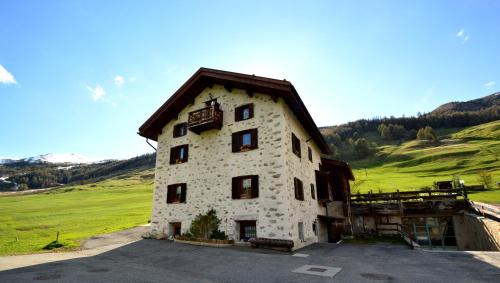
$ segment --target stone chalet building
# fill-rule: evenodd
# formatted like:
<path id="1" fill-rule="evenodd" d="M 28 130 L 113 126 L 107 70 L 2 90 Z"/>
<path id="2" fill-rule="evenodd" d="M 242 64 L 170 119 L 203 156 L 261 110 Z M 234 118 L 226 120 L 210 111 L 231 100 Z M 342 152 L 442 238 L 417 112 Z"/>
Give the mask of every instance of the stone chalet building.
<path id="1" fill-rule="evenodd" d="M 252 237 L 292 240 L 296 249 L 312 243 L 338 241 L 348 221 L 349 180 L 354 180 L 350 167 L 345 163 L 325 158 L 331 152 L 293 85 L 287 81 L 205 68 L 201 68 L 164 103 L 139 129 L 139 135 L 157 142 L 157 153 L 151 231 L 153 235 L 174 236 L 189 231 L 192 220 L 199 214 L 204 214 L 211 208 L 215 209 L 221 222 L 219 229 L 236 241 L 246 241 Z"/>

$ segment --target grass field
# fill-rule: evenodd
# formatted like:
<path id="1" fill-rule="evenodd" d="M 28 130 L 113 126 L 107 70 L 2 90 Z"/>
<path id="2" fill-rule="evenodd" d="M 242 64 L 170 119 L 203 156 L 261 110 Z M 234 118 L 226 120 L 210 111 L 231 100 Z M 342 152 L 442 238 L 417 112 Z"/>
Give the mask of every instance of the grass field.
<path id="1" fill-rule="evenodd" d="M 468 184 L 479 184 L 477 174 L 481 171 L 487 171 L 492 175 L 494 183 L 500 181 L 500 120 L 489 123 L 463 129 L 446 129 L 437 132 L 442 142 L 437 144 L 415 141 L 411 141 L 400 144 L 388 144 L 381 146 L 381 151 L 376 157 L 352 163 L 356 180 L 353 186 L 353 192 L 382 191 L 409 190 L 432 186 L 435 181 L 452 180 L 453 175 L 458 175 Z M 493 203 L 500 203 L 500 189 L 471 194 L 470 198 L 474 200 Z"/>
<path id="2" fill-rule="evenodd" d="M 79 246 L 80 240 L 96 235 L 124 229 L 147 223 L 150 218 L 153 186 L 153 169 L 107 180 L 94 184 L 65 187 L 43 193 L 20 196 L 0 196 L 0 255 L 41 252 L 43 247 L 55 240 L 57 232 L 60 232 L 59 241 L 64 244 L 64 248 L 73 248 Z"/>
<path id="3" fill-rule="evenodd" d="M 150 217 L 153 186 L 153 169 L 117 177 L 93 184 L 63 187 L 44 193 L 20 196 L 0 196 L 0 255 L 41 252 L 43 247 L 55 240 L 56 234 L 60 231 L 59 242 L 64 244 L 63 250 L 78 247 L 81 240 L 96 235 L 124 229 L 147 223 Z M 374 158 L 353 163 L 356 181 L 352 186 L 353 192 L 409 190 L 430 186 L 436 181 L 452 179 L 453 175 L 458 174 L 468 184 L 477 184 L 477 172 L 485 170 L 491 173 L 495 182 L 500 181 L 500 121 L 463 129 L 447 129 L 437 132 L 442 140 L 439 144 L 411 141 L 401 144 L 389 143 L 381 146 L 381 152 Z M 500 189 L 470 195 L 470 199 L 493 203 L 500 203 Z"/>

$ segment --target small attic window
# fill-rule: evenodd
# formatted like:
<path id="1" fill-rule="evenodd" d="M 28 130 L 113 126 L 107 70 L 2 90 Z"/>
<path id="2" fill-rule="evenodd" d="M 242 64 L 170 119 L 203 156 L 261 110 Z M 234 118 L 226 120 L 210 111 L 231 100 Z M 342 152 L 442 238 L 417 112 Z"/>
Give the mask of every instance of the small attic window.
<path id="1" fill-rule="evenodd" d="M 235 121 L 239 121 L 246 120 L 253 118 L 254 115 L 253 110 L 253 103 L 251 103 L 249 104 L 243 105 L 236 108 L 235 111 Z"/>
<path id="2" fill-rule="evenodd" d="M 187 134 L 187 123 L 179 123 L 174 126 L 173 135 L 174 138 L 177 137 L 183 136 Z"/>

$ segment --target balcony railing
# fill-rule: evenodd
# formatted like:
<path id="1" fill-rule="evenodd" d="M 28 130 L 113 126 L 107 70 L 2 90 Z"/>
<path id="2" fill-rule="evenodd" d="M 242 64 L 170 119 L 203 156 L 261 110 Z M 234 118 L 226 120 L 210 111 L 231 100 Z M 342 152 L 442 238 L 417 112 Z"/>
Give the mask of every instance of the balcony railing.
<path id="1" fill-rule="evenodd" d="M 221 129 L 223 120 L 223 112 L 218 105 L 213 105 L 215 106 L 210 106 L 193 111 L 189 113 L 188 120 L 188 129 L 198 134 L 204 131 L 214 129 Z"/>

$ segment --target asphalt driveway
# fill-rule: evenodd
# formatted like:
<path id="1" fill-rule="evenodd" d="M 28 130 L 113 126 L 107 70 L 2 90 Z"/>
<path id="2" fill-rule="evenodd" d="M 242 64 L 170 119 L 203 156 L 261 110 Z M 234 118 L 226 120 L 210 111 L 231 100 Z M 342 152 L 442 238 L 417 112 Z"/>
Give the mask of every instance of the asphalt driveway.
<path id="1" fill-rule="evenodd" d="M 140 240 L 94 256 L 67 260 L 8 270 L 0 272 L 0 282 L 185 282 L 409 282 L 500 282 L 500 268 L 494 265 L 500 262 L 500 253 L 486 253 L 471 254 L 460 252 L 432 252 L 411 250 L 404 246 L 381 244 L 374 245 L 326 244 L 315 244 L 296 252 L 303 257 L 294 256 L 290 253 L 237 247 L 225 248 L 202 247 L 157 240 Z M 306 265 L 313 265 L 335 267 L 342 269 L 333 278 L 292 272 L 293 270 Z"/>

